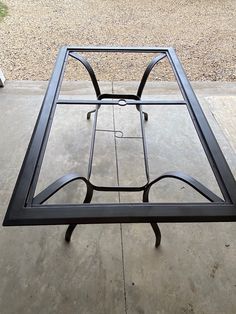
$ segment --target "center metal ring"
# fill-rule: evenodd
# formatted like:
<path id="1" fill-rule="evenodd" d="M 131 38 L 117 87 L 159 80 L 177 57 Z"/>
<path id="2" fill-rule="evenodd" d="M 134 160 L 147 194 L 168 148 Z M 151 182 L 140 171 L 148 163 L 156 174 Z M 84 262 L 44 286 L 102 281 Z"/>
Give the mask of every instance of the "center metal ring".
<path id="1" fill-rule="evenodd" d="M 126 106 L 127 104 L 125 99 L 121 99 L 118 101 L 118 105 L 122 106 Z"/>

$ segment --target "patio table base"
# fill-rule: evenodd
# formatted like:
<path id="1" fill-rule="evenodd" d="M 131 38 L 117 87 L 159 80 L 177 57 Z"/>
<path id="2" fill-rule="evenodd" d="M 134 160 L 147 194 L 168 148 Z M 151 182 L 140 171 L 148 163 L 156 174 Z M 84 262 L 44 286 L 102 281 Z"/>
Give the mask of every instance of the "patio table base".
<path id="1" fill-rule="evenodd" d="M 53 225 L 62 224 L 69 225 L 65 235 L 65 241 L 70 242 L 72 234 L 77 224 L 116 223 L 150 223 L 156 238 L 155 246 L 159 247 L 161 240 L 161 233 L 157 223 L 228 221 L 236 221 L 236 186 L 234 178 L 195 95 L 173 48 L 99 47 L 63 47 L 60 51 L 39 115 L 12 197 L 3 224 L 4 226 L 31 225 Z M 145 125 L 151 117 L 148 113 L 143 111 L 143 106 L 185 106 L 187 109 L 220 189 L 222 197 L 218 196 L 196 179 L 181 171 L 171 171 L 163 173 L 154 180 L 150 180 L 145 130 Z M 146 181 L 142 186 L 110 186 L 94 185 L 90 179 L 92 171 L 95 141 L 97 132 L 114 132 L 114 137 L 126 138 L 121 130 L 98 129 L 97 122 L 100 106 L 118 106 L 135 106 L 139 114 L 141 129 L 141 134 L 139 138 L 142 142 Z M 73 105 L 78 106 L 95 105 L 95 109 L 88 112 L 85 118 L 93 119 L 93 123 L 87 175 L 82 177 L 77 173 L 70 173 L 63 176 L 51 184 L 37 195 L 35 193 L 39 175 L 56 107 L 62 105 Z M 130 53 L 155 53 L 143 74 L 136 94 L 102 94 L 99 84 L 93 69 L 86 58 L 79 53 L 83 52 Z M 147 80 L 152 70 L 159 62 L 165 58 L 169 61 L 184 100 L 162 100 L 158 99 L 144 100 L 142 96 Z M 96 94 L 97 100 L 85 99 L 75 99 L 71 100 L 59 98 L 60 90 L 66 65 L 69 58 L 75 59 L 85 67 L 91 79 Z M 153 186 L 165 178 L 170 178 L 184 182 L 205 198 L 207 202 L 201 203 L 149 203 L 149 193 Z M 87 190 L 83 204 L 44 204 L 47 200 L 72 181 L 81 181 L 85 183 Z M 107 192 L 142 192 L 142 203 L 95 204 L 91 203 L 94 191 Z"/>

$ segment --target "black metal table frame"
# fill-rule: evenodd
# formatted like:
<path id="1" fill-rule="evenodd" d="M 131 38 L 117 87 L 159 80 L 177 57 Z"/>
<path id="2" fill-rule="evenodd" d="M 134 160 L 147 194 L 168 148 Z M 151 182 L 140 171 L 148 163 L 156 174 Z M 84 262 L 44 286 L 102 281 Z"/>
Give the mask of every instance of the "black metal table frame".
<path id="1" fill-rule="evenodd" d="M 236 185 L 235 180 L 195 95 L 179 60 L 173 48 L 103 47 L 62 47 L 58 55 L 54 70 L 50 81 L 25 158 L 18 177 L 6 215 L 3 224 L 5 226 L 69 224 L 66 234 L 66 240 L 69 241 L 76 224 L 113 223 L 151 223 L 156 236 L 156 246 L 160 245 L 161 235 L 156 222 L 203 222 L 236 221 Z M 149 178 L 148 163 L 143 122 L 148 120 L 148 115 L 142 109 L 142 105 L 154 106 L 159 105 L 182 105 L 186 106 L 205 152 L 221 191 L 223 199 L 216 195 L 197 180 L 181 172 L 167 172 L 150 182 Z M 101 105 L 132 105 L 136 107 L 140 114 L 144 156 L 147 181 L 145 185 L 137 187 L 115 186 L 96 186 L 90 182 L 96 129 L 96 124 L 98 112 Z M 87 178 L 82 177 L 78 174 L 68 174 L 55 181 L 35 197 L 35 191 L 56 107 L 61 104 L 86 105 L 96 105 L 96 109 L 87 114 L 88 120 L 94 112 L 94 120 Z M 98 82 L 91 66 L 88 62 L 79 52 L 157 53 L 157 54 L 150 62 L 143 75 L 136 95 L 106 94 L 101 94 Z M 184 101 L 170 100 L 142 100 L 141 96 L 148 77 L 154 66 L 163 58 L 167 58 L 171 66 L 183 97 Z M 58 98 L 66 64 L 69 57 L 76 59 L 85 67 L 90 76 L 97 96 L 97 100 L 63 100 Z M 152 185 L 165 178 L 174 178 L 185 182 L 211 202 L 201 203 L 149 203 L 148 195 Z M 83 180 L 87 187 L 87 192 L 83 204 L 45 204 L 43 203 L 64 186 L 75 180 Z M 128 191 L 132 192 L 143 191 L 143 203 L 96 204 L 90 203 L 94 190 L 101 191 Z"/>

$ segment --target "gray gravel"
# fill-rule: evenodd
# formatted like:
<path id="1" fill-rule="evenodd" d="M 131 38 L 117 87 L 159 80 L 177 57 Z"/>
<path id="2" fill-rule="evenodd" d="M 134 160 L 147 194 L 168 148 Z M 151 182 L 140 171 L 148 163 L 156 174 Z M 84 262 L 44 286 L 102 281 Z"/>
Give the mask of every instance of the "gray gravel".
<path id="1" fill-rule="evenodd" d="M 9 6 L 9 15 L 0 23 L 0 65 L 7 79 L 47 80 L 50 76 L 58 49 L 63 45 L 84 45 L 163 46 L 174 46 L 191 80 L 213 80 L 236 81 L 236 72 L 235 68 L 236 60 L 236 0 L 158 0 L 134 0 L 130 1 L 120 0 L 32 0 L 3 0 Z M 137 60 L 132 54 L 125 60 L 117 56 L 103 56 L 97 55 L 90 58 L 100 80 L 138 80 L 148 60 L 146 56 Z M 72 70 L 66 74 L 68 79 L 86 79 L 88 75 L 74 62 L 68 67 Z M 162 68 L 156 68 L 151 79 L 171 79 L 170 71 L 164 69 L 164 63 Z"/>

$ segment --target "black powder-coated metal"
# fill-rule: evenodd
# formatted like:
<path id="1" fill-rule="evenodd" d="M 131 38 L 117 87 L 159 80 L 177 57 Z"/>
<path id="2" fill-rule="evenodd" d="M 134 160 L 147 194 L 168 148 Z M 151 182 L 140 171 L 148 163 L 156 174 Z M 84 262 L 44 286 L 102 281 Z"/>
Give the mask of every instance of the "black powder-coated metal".
<path id="1" fill-rule="evenodd" d="M 69 224 L 65 238 L 69 243 L 73 230 L 77 224 L 92 223 L 150 223 L 156 235 L 156 247 L 160 244 L 161 234 L 156 222 L 193 222 L 236 221 L 236 185 L 235 180 L 194 93 L 180 62 L 173 48 L 103 47 L 64 47 L 60 50 L 36 124 L 33 134 L 24 159 L 3 224 L 5 226 Z M 144 124 L 148 119 L 148 114 L 142 111 L 142 105 L 152 106 L 159 105 L 182 105 L 186 106 L 219 186 L 222 193 L 223 200 L 195 179 L 181 172 L 168 172 L 150 182 L 145 137 Z M 143 146 L 147 183 L 142 186 L 96 186 L 90 182 L 95 138 L 96 131 L 105 131 L 97 129 L 96 122 L 99 109 L 102 105 L 113 105 L 117 106 L 122 104 L 128 106 L 135 105 L 140 114 Z M 86 105 L 91 104 L 96 105 L 96 109 L 87 114 L 87 119 L 91 119 L 91 114 L 95 113 L 88 171 L 88 177 L 82 177 L 78 174 L 68 174 L 58 179 L 35 197 L 35 191 L 42 162 L 56 107 L 61 104 Z M 157 55 L 152 59 L 143 75 L 136 95 L 101 94 L 100 88 L 95 74 L 91 66 L 85 58 L 79 54 L 81 52 L 157 53 Z M 168 58 L 183 96 L 184 100 L 142 100 L 142 95 L 148 76 L 155 65 L 164 58 Z M 97 96 L 97 100 L 66 100 L 58 99 L 66 63 L 70 56 L 80 62 L 89 73 Z M 153 185 L 165 178 L 174 178 L 185 182 L 206 198 L 211 203 L 148 203 L 150 190 Z M 86 184 L 87 192 L 83 204 L 61 204 L 49 205 L 43 203 L 65 185 L 75 180 L 81 180 Z M 94 191 L 125 191 L 130 192 L 143 191 L 143 203 L 95 204 L 90 203 Z"/>

